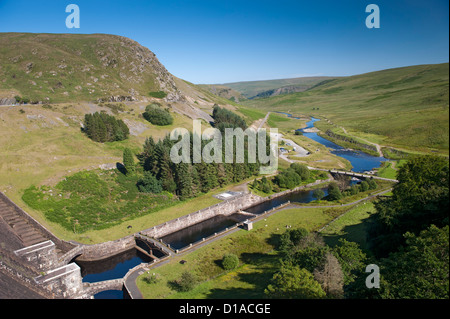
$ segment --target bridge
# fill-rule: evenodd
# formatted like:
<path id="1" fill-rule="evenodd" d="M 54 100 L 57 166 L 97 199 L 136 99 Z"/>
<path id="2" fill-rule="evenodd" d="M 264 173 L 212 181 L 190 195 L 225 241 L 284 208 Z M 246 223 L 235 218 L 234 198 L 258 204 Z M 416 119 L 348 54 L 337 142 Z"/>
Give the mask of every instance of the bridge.
<path id="1" fill-rule="evenodd" d="M 308 167 L 310 169 L 315 170 L 324 171 L 328 172 L 332 174 L 339 174 L 354 177 L 360 178 L 375 179 L 389 181 L 393 182 L 398 183 L 399 181 L 395 179 L 391 179 L 367 174 L 357 173 L 349 171 L 342 171 L 330 169 L 322 169 L 318 168 Z"/>

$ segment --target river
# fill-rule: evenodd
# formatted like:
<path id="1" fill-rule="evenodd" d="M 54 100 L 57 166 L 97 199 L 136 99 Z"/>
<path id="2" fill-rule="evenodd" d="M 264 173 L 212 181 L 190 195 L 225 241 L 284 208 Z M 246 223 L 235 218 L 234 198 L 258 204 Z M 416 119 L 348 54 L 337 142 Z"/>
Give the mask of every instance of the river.
<path id="1" fill-rule="evenodd" d="M 352 171 L 360 173 L 367 171 L 380 167 L 381 163 L 388 160 L 383 157 L 378 157 L 370 155 L 361 151 L 347 149 L 332 142 L 320 136 L 316 133 L 310 132 L 304 132 L 305 129 L 312 128 L 314 127 L 314 123 L 321 120 L 316 118 L 312 117 L 310 121 L 306 123 L 306 127 L 300 130 L 304 136 L 309 138 L 329 148 L 331 153 L 338 156 L 342 157 L 346 159 L 351 163 L 352 167 Z"/>

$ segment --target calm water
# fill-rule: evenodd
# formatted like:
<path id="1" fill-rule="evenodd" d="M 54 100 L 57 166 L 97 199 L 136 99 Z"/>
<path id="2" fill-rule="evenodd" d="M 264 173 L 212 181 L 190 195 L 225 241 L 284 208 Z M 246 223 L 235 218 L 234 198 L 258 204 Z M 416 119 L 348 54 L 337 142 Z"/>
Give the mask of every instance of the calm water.
<path id="1" fill-rule="evenodd" d="M 96 282 L 114 279 L 123 278 L 130 269 L 142 263 L 146 263 L 151 261 L 151 258 L 143 254 L 134 248 L 125 252 L 103 260 L 97 261 L 79 261 L 75 260 L 75 263 L 79 265 L 81 269 L 82 281 L 85 282 Z"/>
<path id="2" fill-rule="evenodd" d="M 219 215 L 203 221 L 178 231 L 167 235 L 161 238 L 165 244 L 170 244 L 170 247 L 174 249 L 181 249 L 191 244 L 210 236 L 236 224 L 236 223 L 244 221 L 250 217 L 238 213 L 227 216 Z"/>
<path id="3" fill-rule="evenodd" d="M 303 134 L 305 136 L 331 149 L 331 153 L 338 156 L 342 157 L 346 159 L 351 163 L 353 167 L 352 171 L 356 172 L 360 172 L 369 171 L 380 166 L 382 162 L 387 161 L 387 159 L 383 157 L 378 157 L 370 155 L 360 151 L 353 150 L 349 150 L 330 141 L 326 139 L 321 137 L 316 133 L 306 133 L 302 131 L 305 129 L 299 129 Z M 313 128 L 315 122 L 320 120 L 312 117 L 311 121 L 307 122 L 307 128 Z"/>
<path id="4" fill-rule="evenodd" d="M 229 216 L 223 216 L 219 215 L 199 223 L 162 237 L 164 243 L 169 244 L 174 249 L 181 249 L 204 238 L 212 235 L 216 232 L 222 231 L 226 228 L 234 225 L 238 222 L 242 222 L 249 218 L 249 215 L 236 214 Z M 302 203 L 307 203 L 316 200 L 311 189 L 307 191 L 299 191 L 291 193 L 272 199 L 260 204 L 251 207 L 245 210 L 247 212 L 258 215 L 263 213 L 288 201 Z M 327 188 L 323 188 L 326 197 L 327 193 L 328 195 Z"/>

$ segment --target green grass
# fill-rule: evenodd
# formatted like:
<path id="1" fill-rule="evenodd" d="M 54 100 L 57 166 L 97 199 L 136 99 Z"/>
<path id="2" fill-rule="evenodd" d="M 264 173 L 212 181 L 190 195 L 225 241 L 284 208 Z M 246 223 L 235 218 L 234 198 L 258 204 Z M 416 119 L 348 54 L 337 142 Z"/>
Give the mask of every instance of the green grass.
<path id="1" fill-rule="evenodd" d="M 243 94 L 245 97 L 250 98 L 255 96 L 260 93 L 270 90 L 276 89 L 287 86 L 298 86 L 311 87 L 325 80 L 332 79 L 329 77 L 304 77 L 300 78 L 280 79 L 276 80 L 254 81 L 236 82 L 223 84 Z"/>
<path id="2" fill-rule="evenodd" d="M 258 110 L 249 108 L 241 107 L 239 107 L 238 110 L 239 114 L 240 112 L 244 117 L 246 121 L 247 125 L 251 125 L 254 122 L 265 117 L 266 113 L 267 112 L 262 112 Z"/>
<path id="3" fill-rule="evenodd" d="M 162 280 L 157 284 L 147 284 L 143 279 L 146 274 L 140 276 L 136 283 L 146 299 L 170 298 L 181 299 L 185 298 L 192 299 L 199 299 L 212 298 L 216 299 L 253 298 L 264 298 L 264 291 L 278 266 L 279 257 L 274 250 L 280 236 L 286 229 L 286 225 L 290 225 L 294 228 L 303 227 L 311 231 L 316 230 L 330 221 L 338 214 L 345 210 L 337 210 L 310 208 L 295 208 L 282 210 L 254 224 L 254 230 L 248 231 L 240 230 L 185 255 L 172 258 L 166 265 L 149 270 L 150 274 L 155 273 L 159 275 Z M 184 271 L 189 271 L 196 274 L 200 282 L 192 291 L 185 293 L 177 292 L 171 288 L 170 282 L 179 278 Z M 226 272 L 222 269 L 219 262 L 226 253 L 233 253 L 239 256 L 241 263 L 238 269 Z M 181 259 L 187 261 L 185 264 L 180 264 Z"/>
<path id="4" fill-rule="evenodd" d="M 299 114 L 328 118 L 334 123 L 347 129 L 351 136 L 364 138 L 369 141 L 383 145 L 409 150 L 429 152 L 435 150 L 443 154 L 448 154 L 449 146 L 449 124 L 448 82 L 449 76 L 448 63 L 433 65 L 424 65 L 386 70 L 337 79 L 308 91 L 263 99 L 249 100 L 241 102 L 246 106 L 268 111 L 282 111 Z"/>
<path id="5" fill-rule="evenodd" d="M 372 215 L 376 212 L 375 208 L 372 202 L 365 202 L 360 204 L 359 204 L 339 218 L 330 223 L 321 233 L 328 245 L 332 246 L 336 245 L 341 238 L 358 243 L 363 249 L 367 249 L 366 235 L 368 226 L 367 222 Z"/>
<path id="6" fill-rule="evenodd" d="M 89 230 L 105 229 L 143 215 L 147 215 L 173 205 L 177 204 L 178 200 L 168 193 L 158 194 L 147 194 L 138 192 L 136 185 L 138 179 L 137 175 L 126 176 L 116 170 L 106 171 L 100 171 L 80 172 L 66 178 L 53 187 L 44 186 L 37 188 L 33 186 L 25 190 L 22 198 L 27 205 L 34 209 L 42 212 L 49 221 L 59 224 L 64 228 L 77 234 L 82 234 Z"/>
<path id="7" fill-rule="evenodd" d="M 129 90 L 133 89 L 144 97 L 150 90 L 158 92 L 159 88 L 154 71 L 146 66 L 147 72 L 136 74 L 130 64 L 139 65 L 140 61 L 133 51 L 136 44 L 118 36 L 99 34 L 88 35 L 76 34 L 65 35 L 47 34 L 12 33 L 0 33 L 0 76 L 5 80 L 0 85 L 0 89 L 15 91 L 17 95 L 36 101 L 46 101 L 47 96 L 53 102 L 90 101 L 111 96 L 129 96 Z M 128 45 L 121 44 L 127 41 Z M 121 61 L 126 57 L 126 62 Z"/>
<path id="8" fill-rule="evenodd" d="M 392 179 L 396 179 L 397 177 L 397 170 L 396 170 L 391 166 L 393 165 L 392 162 L 384 162 L 377 172 L 377 176 Z"/>

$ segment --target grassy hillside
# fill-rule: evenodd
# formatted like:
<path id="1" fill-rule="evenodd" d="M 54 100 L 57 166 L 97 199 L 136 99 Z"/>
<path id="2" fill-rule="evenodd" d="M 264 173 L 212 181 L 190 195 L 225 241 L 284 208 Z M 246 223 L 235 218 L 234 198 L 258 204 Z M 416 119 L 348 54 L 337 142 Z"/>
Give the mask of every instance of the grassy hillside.
<path id="1" fill-rule="evenodd" d="M 302 78 L 279 79 L 275 80 L 253 81 L 237 82 L 222 84 L 225 86 L 231 88 L 236 91 L 240 93 L 247 98 L 251 98 L 255 97 L 260 94 L 264 95 L 267 91 L 275 90 L 286 87 L 301 87 L 306 90 L 312 87 L 325 80 L 334 79 L 329 77 L 300 77 Z"/>
<path id="2" fill-rule="evenodd" d="M 238 103 L 241 101 L 246 99 L 241 93 L 237 91 L 223 85 L 218 85 L 200 84 L 198 86 L 218 96 Z"/>
<path id="3" fill-rule="evenodd" d="M 449 144 L 449 63 L 435 65 L 423 65 L 392 69 L 332 80 L 305 92 L 254 100 L 249 100 L 242 103 L 247 106 L 269 111 L 282 111 L 325 118 L 337 128 L 344 127 L 347 134 L 386 146 L 391 146 L 406 150 L 428 151 L 432 150 L 448 154 Z"/>
<path id="4" fill-rule="evenodd" d="M 76 100 L 92 101 L 101 98 L 108 98 L 112 96 L 122 96 L 131 97 L 148 96 L 149 92 L 164 91 L 168 94 L 177 90 L 172 84 L 171 76 L 159 62 L 153 53 L 132 40 L 119 36 L 99 34 L 83 35 L 12 33 L 0 33 L 0 93 L 14 93 L 34 101 L 64 102 Z M 166 86 L 162 88 L 161 82 L 165 82 Z M 162 80 L 157 80 L 158 75 Z"/>

